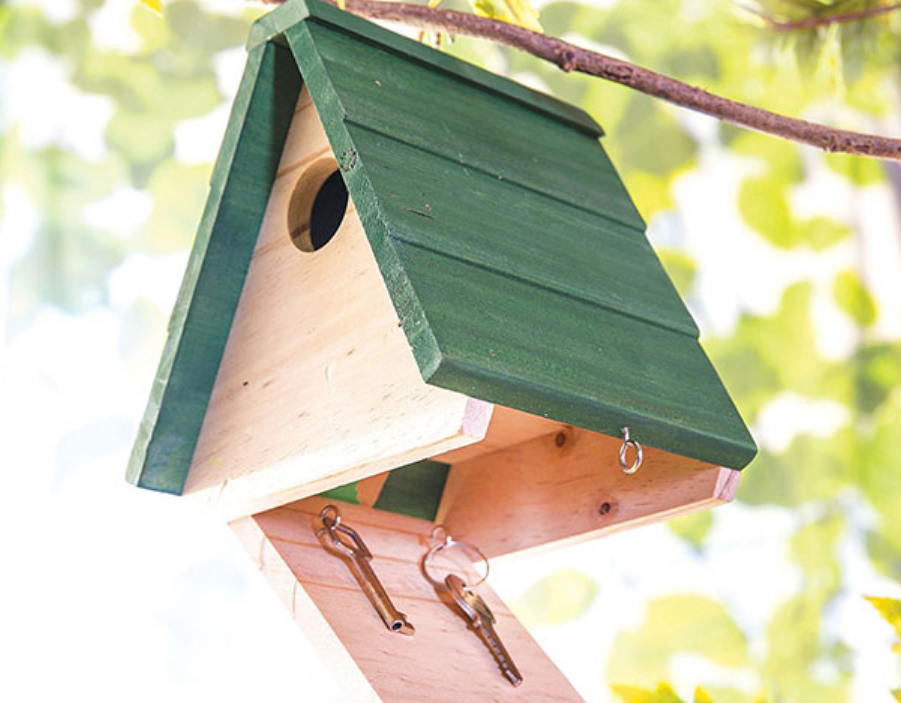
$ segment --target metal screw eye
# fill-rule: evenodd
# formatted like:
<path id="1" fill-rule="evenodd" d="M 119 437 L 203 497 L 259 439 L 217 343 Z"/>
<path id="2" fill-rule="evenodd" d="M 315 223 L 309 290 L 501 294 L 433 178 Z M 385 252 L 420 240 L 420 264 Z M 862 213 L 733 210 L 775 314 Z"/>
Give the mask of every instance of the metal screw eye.
<path id="1" fill-rule="evenodd" d="M 630 475 L 636 473 L 641 466 L 643 461 L 643 449 L 640 443 L 630 437 L 629 427 L 622 427 L 623 442 L 619 451 L 619 462 L 624 473 Z M 627 452 L 629 447 L 633 448 L 635 452 L 635 460 L 630 464 L 627 458 Z"/>

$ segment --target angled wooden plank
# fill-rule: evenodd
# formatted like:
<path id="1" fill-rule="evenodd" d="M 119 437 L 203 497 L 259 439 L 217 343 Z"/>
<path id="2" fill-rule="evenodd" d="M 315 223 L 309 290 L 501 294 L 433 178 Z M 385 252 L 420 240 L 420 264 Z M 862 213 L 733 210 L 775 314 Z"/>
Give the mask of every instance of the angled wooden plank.
<path id="1" fill-rule="evenodd" d="M 371 565 L 398 607 L 416 627 L 415 635 L 409 638 L 386 630 L 344 563 L 324 550 L 315 538 L 316 516 L 326 501 L 314 497 L 282 509 L 247 518 L 231 524 L 236 534 L 304 631 L 312 634 L 325 660 L 354 701 L 459 703 L 463 701 L 540 701 L 579 702 L 581 698 L 487 584 L 478 589 L 498 619 L 496 628 L 524 676 L 524 683 L 515 689 L 503 677 L 485 644 L 467 626 L 467 622 L 428 584 L 419 572 L 419 560 L 426 547 L 432 523 L 359 506 L 341 505 L 343 519 L 360 534 L 375 557 Z"/>
<path id="2" fill-rule="evenodd" d="M 597 538 L 614 532 L 716 506 L 734 499 L 739 472 L 645 447 L 644 464 L 635 475 L 624 475 L 617 459 L 621 440 L 579 430 L 566 430 L 452 465 L 437 518 L 455 537 L 475 543 L 490 557 L 551 547 Z"/>
<path id="3" fill-rule="evenodd" d="M 300 77 L 290 52 L 280 46 L 262 45 L 251 51 L 213 174 L 208 199 L 169 325 L 169 333 L 128 467 L 127 480 L 142 487 L 173 493 L 182 491 L 253 250 L 300 88 Z"/>
<path id="4" fill-rule="evenodd" d="M 327 245 L 313 252 L 300 251 L 291 240 L 298 233 L 292 221 L 296 203 L 312 201 L 304 189 L 318 187 L 338 166 L 306 88 L 300 97 L 205 418 L 184 492 L 232 518 L 249 514 L 479 440 L 484 436 L 491 410 L 490 404 L 424 384 L 351 200 L 336 235 Z"/>

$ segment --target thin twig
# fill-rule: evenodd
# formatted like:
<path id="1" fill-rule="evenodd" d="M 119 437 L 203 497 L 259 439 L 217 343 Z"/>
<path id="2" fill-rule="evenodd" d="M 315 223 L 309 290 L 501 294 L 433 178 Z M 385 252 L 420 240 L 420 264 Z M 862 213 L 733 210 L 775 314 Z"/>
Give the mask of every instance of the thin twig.
<path id="1" fill-rule="evenodd" d="M 779 21 L 759 10 L 745 6 L 740 6 L 745 10 L 762 19 L 770 29 L 782 33 L 811 29 L 832 25 L 860 21 L 901 9 L 901 3 L 877 6 L 854 11 L 829 15 L 818 15 L 791 21 Z"/>
<path id="2" fill-rule="evenodd" d="M 901 139 L 848 131 L 782 115 L 722 97 L 628 62 L 576 46 L 568 42 L 498 20 L 481 17 L 473 14 L 407 3 L 376 0 L 346 0 L 346 8 L 352 13 L 373 19 L 397 22 L 425 29 L 480 38 L 521 50 L 556 65 L 566 72 L 576 71 L 617 83 L 646 94 L 736 125 L 825 150 L 892 160 L 901 160 Z M 280 0 L 267 0 L 273 5 Z"/>

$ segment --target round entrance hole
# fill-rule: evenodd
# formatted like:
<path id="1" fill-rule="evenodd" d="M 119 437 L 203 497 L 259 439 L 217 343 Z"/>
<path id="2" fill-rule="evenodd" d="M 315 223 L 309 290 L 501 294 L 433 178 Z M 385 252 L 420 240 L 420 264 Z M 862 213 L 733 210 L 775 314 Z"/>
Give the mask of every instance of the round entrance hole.
<path id="1" fill-rule="evenodd" d="M 329 243 L 337 232 L 346 214 L 348 202 L 348 193 L 342 176 L 334 160 L 329 159 L 315 163 L 304 172 L 294 189 L 288 211 L 288 227 L 292 242 L 300 250 L 306 252 L 318 251 Z"/>

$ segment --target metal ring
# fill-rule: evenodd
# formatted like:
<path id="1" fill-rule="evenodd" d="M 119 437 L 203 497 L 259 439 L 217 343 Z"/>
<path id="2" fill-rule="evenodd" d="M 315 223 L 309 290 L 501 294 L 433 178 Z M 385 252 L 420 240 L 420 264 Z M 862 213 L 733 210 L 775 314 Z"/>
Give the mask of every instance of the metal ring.
<path id="1" fill-rule="evenodd" d="M 630 475 L 636 473 L 641 466 L 643 461 L 643 449 L 640 443 L 630 437 L 629 427 L 622 427 L 623 442 L 619 451 L 619 462 L 624 473 Z M 635 460 L 629 465 L 627 458 L 627 451 L 630 446 L 635 450 L 636 455 Z"/>
<path id="2" fill-rule="evenodd" d="M 330 518 L 334 528 L 341 524 L 341 516 L 337 507 L 331 503 L 322 508 L 319 514 L 319 518 L 323 525 L 323 526 L 327 528 L 326 520 Z"/>
<path id="3" fill-rule="evenodd" d="M 430 539 L 434 540 L 440 532 L 442 538 L 431 546 L 422 557 L 420 564 L 423 575 L 432 586 L 438 589 L 446 589 L 444 582 L 436 580 L 429 571 L 429 561 L 440 552 L 446 549 L 459 548 L 478 556 L 473 561 L 480 561 L 485 563 L 485 573 L 474 584 L 468 584 L 469 589 L 473 589 L 484 583 L 489 574 L 490 566 L 487 556 L 477 547 L 470 543 L 453 539 L 446 527 L 442 525 L 436 525 L 431 532 Z"/>

